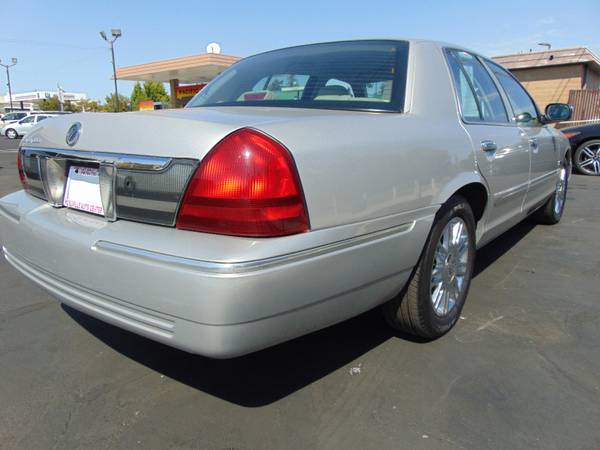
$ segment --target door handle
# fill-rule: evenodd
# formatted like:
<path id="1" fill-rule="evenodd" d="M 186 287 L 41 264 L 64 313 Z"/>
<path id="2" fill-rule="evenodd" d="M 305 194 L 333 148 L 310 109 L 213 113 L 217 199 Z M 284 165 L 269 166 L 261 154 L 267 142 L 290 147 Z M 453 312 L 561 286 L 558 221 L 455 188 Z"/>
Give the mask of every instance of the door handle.
<path id="1" fill-rule="evenodd" d="M 481 143 L 481 148 L 484 152 L 488 152 L 497 150 L 497 146 L 495 142 L 492 140 L 482 140 Z"/>
<path id="2" fill-rule="evenodd" d="M 538 142 L 537 138 L 530 138 L 529 141 L 530 146 L 533 151 L 534 149 L 534 151 L 538 149 Z"/>

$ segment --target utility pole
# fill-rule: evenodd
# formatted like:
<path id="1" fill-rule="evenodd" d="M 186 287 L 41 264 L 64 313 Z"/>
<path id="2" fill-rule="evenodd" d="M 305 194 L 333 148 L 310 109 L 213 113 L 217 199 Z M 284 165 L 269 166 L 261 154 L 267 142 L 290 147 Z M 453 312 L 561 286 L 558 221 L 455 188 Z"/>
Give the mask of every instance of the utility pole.
<path id="1" fill-rule="evenodd" d="M 122 35 L 121 29 L 112 29 L 111 34 L 112 38 L 110 40 L 104 31 L 101 31 L 100 34 L 103 39 L 109 43 L 112 57 L 113 74 L 115 93 L 115 112 L 120 112 L 120 104 L 117 85 L 116 67 L 115 60 L 114 47 L 113 43 Z"/>
<path id="2" fill-rule="evenodd" d="M 59 85 L 61 84 L 57 83 L 58 93 L 59 108 L 62 113 L 64 110 L 64 89 Z"/>
<path id="3" fill-rule="evenodd" d="M 13 108 L 13 106 L 12 93 L 11 88 L 9 68 L 17 64 L 17 58 L 12 57 L 14 58 L 11 59 L 11 64 L 2 64 L 0 59 L 0 65 L 6 68 L 7 82 L 9 97 L 10 107 L 11 112 Z"/>

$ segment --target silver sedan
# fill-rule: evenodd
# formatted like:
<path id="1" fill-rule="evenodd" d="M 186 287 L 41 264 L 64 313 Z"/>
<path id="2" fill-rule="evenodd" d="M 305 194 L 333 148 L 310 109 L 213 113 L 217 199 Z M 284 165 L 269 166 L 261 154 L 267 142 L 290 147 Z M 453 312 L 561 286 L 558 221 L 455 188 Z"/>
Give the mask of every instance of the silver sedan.
<path id="1" fill-rule="evenodd" d="M 547 124 L 570 117 L 569 105 L 551 104 L 542 115 L 526 91 L 510 73 L 485 57 L 454 45 L 420 40 L 363 40 L 299 46 L 255 55 L 236 63 L 199 92 L 185 109 L 113 114 L 85 114 L 60 117 L 36 126 L 22 141 L 17 161 L 23 189 L 0 199 L 0 227 L 4 255 L 13 266 L 62 301 L 104 321 L 187 351 L 221 359 L 244 354 L 314 331 L 381 305 L 390 326 L 431 340 L 445 334 L 457 321 L 469 290 L 476 250 L 532 213 L 543 223 L 557 224 L 563 212 L 570 169 L 570 151 L 567 139 Z"/>

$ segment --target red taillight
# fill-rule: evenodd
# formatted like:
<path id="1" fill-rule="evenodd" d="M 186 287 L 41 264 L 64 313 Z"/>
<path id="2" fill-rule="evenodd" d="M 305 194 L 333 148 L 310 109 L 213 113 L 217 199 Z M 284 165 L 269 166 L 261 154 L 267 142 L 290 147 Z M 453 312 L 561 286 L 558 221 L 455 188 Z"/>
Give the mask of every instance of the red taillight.
<path id="1" fill-rule="evenodd" d="M 22 163 L 22 156 L 21 151 L 20 149 L 17 153 L 17 165 L 20 181 L 24 188 L 26 187 L 26 178 L 23 170 Z"/>
<path id="2" fill-rule="evenodd" d="M 179 211 L 176 227 L 181 229 L 231 235 L 260 237 L 283 236 L 307 231 L 309 226 L 299 179 L 291 156 L 287 149 L 270 137 L 258 131 L 245 128 L 232 133 L 221 141 L 206 155 L 189 183 Z"/>

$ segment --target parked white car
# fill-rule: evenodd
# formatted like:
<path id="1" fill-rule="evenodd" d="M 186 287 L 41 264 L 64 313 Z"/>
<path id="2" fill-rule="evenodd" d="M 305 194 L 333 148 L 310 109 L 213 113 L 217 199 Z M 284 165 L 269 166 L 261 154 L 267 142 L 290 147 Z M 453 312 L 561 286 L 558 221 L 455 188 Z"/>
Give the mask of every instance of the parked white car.
<path id="1" fill-rule="evenodd" d="M 0 133 L 10 139 L 16 139 L 27 134 L 27 132 L 31 129 L 37 124 L 49 118 L 54 117 L 54 115 L 38 114 L 30 114 L 16 122 L 12 122 L 4 125 Z"/>
<path id="2" fill-rule="evenodd" d="M 15 112 L 10 112 L 3 115 L 0 119 L 0 127 L 3 127 L 8 124 L 16 122 L 26 117 L 32 113 L 28 111 L 17 111 Z"/>
<path id="3" fill-rule="evenodd" d="M 23 139 L 17 161 L 23 189 L 0 199 L 0 232 L 4 255 L 13 266 L 68 305 L 113 324 L 186 351 L 222 358 L 245 354 L 329 326 L 380 305 L 391 327 L 431 340 L 441 336 L 457 323 L 468 292 L 477 250 L 531 214 L 542 223 L 557 224 L 563 214 L 571 162 L 569 143 L 549 122 L 569 120 L 571 109 L 567 104 L 550 104 L 542 114 L 518 80 L 501 66 L 469 50 L 442 43 L 418 40 L 368 40 L 315 44 L 272 51 L 244 59 L 226 70 L 195 96 L 185 109 L 113 114 L 80 114 L 52 119 Z"/>

